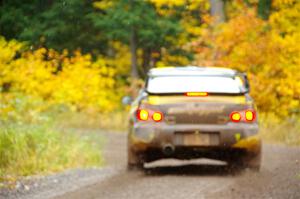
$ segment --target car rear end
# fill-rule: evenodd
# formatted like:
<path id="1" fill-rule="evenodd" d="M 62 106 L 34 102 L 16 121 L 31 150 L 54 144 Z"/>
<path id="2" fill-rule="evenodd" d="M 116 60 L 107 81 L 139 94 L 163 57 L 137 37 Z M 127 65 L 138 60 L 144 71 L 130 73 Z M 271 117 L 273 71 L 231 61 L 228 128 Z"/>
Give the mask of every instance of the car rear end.
<path id="1" fill-rule="evenodd" d="M 261 143 L 258 134 L 257 114 L 252 99 L 247 93 L 247 88 L 242 88 L 245 84 L 246 79 L 235 74 L 226 75 L 212 74 L 202 74 L 189 76 L 189 75 L 149 77 L 145 91 L 137 102 L 136 106 L 132 110 L 132 124 L 128 138 L 129 162 L 134 164 L 148 162 L 164 158 L 190 159 L 203 157 L 227 161 L 229 164 L 238 164 L 257 169 L 259 168 L 260 164 Z M 201 84 L 210 84 L 207 86 L 201 86 Z M 231 87 L 235 84 L 237 84 L 235 89 Z M 189 83 L 183 83 L 186 81 L 192 81 Z M 164 81 L 165 86 L 161 85 Z"/>

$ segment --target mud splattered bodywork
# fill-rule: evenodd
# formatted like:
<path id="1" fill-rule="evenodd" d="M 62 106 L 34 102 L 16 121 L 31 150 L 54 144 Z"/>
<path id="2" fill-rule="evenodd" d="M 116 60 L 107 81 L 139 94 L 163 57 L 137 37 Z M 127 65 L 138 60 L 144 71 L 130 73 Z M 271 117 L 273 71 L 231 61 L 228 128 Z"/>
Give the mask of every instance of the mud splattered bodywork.
<path id="1" fill-rule="evenodd" d="M 247 91 L 239 93 L 210 93 L 206 96 L 187 96 L 183 93 L 150 93 L 147 89 L 147 84 L 146 87 L 132 104 L 130 122 L 130 128 L 128 136 L 128 166 L 142 166 L 144 162 L 148 162 L 164 158 L 190 159 L 204 157 L 228 161 L 230 163 L 237 163 L 257 169 L 259 168 L 260 164 L 261 142 L 258 135 L 258 130 L 257 115 L 250 121 L 243 121 L 235 122 L 230 119 L 233 112 L 241 112 L 242 118 L 246 110 L 256 111 L 253 102 Z M 202 69 L 195 74 L 194 70 L 198 70 L 192 67 L 192 75 L 217 76 L 221 75 L 233 78 L 238 75 L 236 71 L 221 69 L 208 68 Z M 159 69 L 153 69 L 157 71 L 150 71 L 149 76 L 170 75 L 181 75 L 185 76 L 189 75 L 189 67 L 185 67 L 183 73 L 176 74 L 177 70 L 182 70 L 182 68 L 166 69 L 159 73 Z M 146 122 L 138 119 L 137 114 L 140 109 L 149 110 L 150 115 Z M 157 112 L 162 114 L 162 119 L 158 122 L 151 120 L 151 112 Z"/>

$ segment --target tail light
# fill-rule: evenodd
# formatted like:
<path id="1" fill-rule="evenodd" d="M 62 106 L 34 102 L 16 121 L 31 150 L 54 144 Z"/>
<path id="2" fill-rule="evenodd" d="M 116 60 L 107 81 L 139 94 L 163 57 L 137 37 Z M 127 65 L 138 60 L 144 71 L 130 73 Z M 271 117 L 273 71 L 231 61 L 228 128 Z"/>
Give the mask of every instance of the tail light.
<path id="1" fill-rule="evenodd" d="M 241 122 L 239 121 L 246 122 L 253 122 L 255 120 L 256 116 L 255 111 L 251 110 L 246 110 L 244 111 L 235 111 L 230 114 L 230 118 L 232 122 Z"/>
<path id="2" fill-rule="evenodd" d="M 149 120 L 150 117 L 153 121 L 158 122 L 162 121 L 163 117 L 163 114 L 161 112 L 157 111 L 148 110 L 144 109 L 138 109 L 137 114 L 137 118 L 142 121 L 146 121 Z"/>
<path id="3" fill-rule="evenodd" d="M 139 109 L 137 112 L 137 117 L 138 119 L 143 121 L 147 121 L 149 116 L 149 112 L 147 110 L 143 109 Z"/>
<path id="4" fill-rule="evenodd" d="M 253 121 L 255 118 L 255 112 L 251 110 L 247 110 L 246 112 L 245 110 L 245 117 L 246 121 Z"/>
<path id="5" fill-rule="evenodd" d="M 161 112 L 154 112 L 152 116 L 152 119 L 156 122 L 160 122 L 161 121 L 163 117 Z"/>
<path id="6" fill-rule="evenodd" d="M 231 120 L 234 122 L 239 122 L 241 119 L 241 114 L 238 112 L 232 112 L 230 116 Z"/>

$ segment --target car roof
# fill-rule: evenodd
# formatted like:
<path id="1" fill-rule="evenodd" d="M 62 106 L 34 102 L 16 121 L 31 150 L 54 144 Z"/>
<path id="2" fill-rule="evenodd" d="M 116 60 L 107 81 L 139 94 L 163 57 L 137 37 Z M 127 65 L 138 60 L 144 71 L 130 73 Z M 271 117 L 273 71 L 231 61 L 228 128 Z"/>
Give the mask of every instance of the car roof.
<path id="1" fill-rule="evenodd" d="M 154 68 L 148 71 L 148 76 L 195 76 L 199 75 L 208 76 L 233 76 L 237 74 L 237 71 L 232 69 L 217 67 L 212 67 L 194 66 L 186 66 L 182 67 L 174 67 Z"/>

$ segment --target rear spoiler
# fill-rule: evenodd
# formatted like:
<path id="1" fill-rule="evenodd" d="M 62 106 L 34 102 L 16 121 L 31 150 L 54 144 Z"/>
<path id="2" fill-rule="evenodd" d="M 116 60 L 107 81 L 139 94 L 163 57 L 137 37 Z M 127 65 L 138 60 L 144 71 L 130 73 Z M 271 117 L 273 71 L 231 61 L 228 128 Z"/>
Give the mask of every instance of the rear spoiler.
<path id="1" fill-rule="evenodd" d="M 208 93 L 209 96 L 241 96 L 246 94 L 250 92 L 250 86 L 247 74 L 248 73 L 236 72 L 235 75 L 231 76 L 228 77 L 231 77 L 240 76 L 243 80 L 245 83 L 245 91 L 240 93 Z M 146 90 L 146 89 L 148 85 L 148 77 L 145 82 L 146 82 L 144 91 L 148 94 L 151 95 L 160 95 L 164 96 L 179 95 L 185 95 L 185 93 L 152 93 Z M 219 75 L 222 76 L 226 76 L 224 75 Z M 213 75 L 211 76 L 215 76 L 217 75 Z M 206 76 L 208 76 L 207 74 Z"/>
<path id="2" fill-rule="evenodd" d="M 167 96 L 186 96 L 186 95 L 185 91 L 184 93 L 179 92 L 181 93 L 156 93 L 150 92 L 146 90 L 144 91 L 149 95 Z M 208 91 L 208 96 L 242 96 L 248 93 L 249 92 L 233 93 L 209 93 Z"/>

